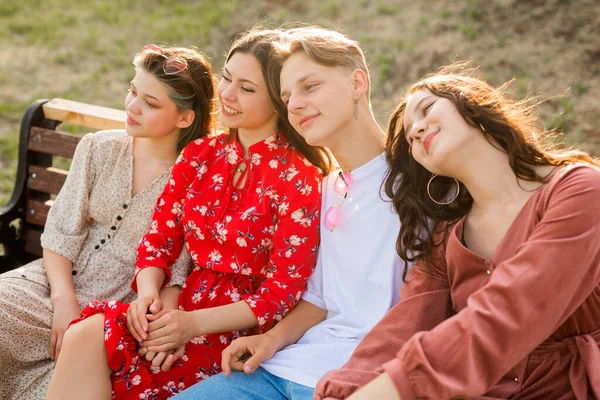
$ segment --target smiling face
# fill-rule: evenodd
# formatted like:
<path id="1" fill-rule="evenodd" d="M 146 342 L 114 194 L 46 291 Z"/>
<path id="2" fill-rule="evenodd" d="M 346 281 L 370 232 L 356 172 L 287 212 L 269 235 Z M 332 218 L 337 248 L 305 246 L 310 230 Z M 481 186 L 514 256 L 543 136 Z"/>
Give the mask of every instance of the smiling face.
<path id="1" fill-rule="evenodd" d="M 131 83 L 131 87 L 125 99 L 125 106 L 127 114 L 126 127 L 128 134 L 134 137 L 161 138 L 171 135 L 179 135 L 180 129 L 189 126 L 193 117 L 193 111 L 180 112 L 175 103 L 169 96 L 167 87 L 163 84 L 153 75 L 142 68 L 138 68 L 135 76 Z"/>
<path id="2" fill-rule="evenodd" d="M 454 167 L 474 151 L 484 138 L 480 130 L 468 124 L 460 114 L 453 102 L 446 98 L 437 96 L 426 90 L 418 90 L 409 96 L 404 115 L 403 123 L 406 134 L 406 140 L 410 143 L 412 155 L 416 161 L 431 172 L 447 176 Z"/>
<path id="3" fill-rule="evenodd" d="M 280 75 L 281 91 L 281 98 L 287 105 L 289 123 L 305 138 L 308 144 L 331 147 L 335 147 L 336 137 L 353 118 L 354 106 L 353 99 L 351 74 L 341 67 L 326 67 L 311 60 L 302 52 L 296 52 L 285 61 Z"/>
<path id="4" fill-rule="evenodd" d="M 253 55 L 237 52 L 232 55 L 224 67 L 222 78 L 217 88 L 217 92 L 221 103 L 220 118 L 223 125 L 229 128 L 238 129 L 250 136 L 254 130 L 270 134 L 274 133 L 277 129 L 278 116 L 274 106 L 270 99 L 268 91 L 259 62 Z"/>

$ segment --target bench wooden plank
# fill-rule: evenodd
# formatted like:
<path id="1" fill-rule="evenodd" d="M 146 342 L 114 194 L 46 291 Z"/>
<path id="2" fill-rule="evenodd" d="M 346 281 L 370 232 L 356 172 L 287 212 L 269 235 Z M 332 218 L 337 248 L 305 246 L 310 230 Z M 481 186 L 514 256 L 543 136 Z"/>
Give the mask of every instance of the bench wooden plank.
<path id="1" fill-rule="evenodd" d="M 66 179 L 68 172 L 67 171 L 52 167 L 44 167 L 32 165 L 28 167 L 29 178 L 27 182 L 27 188 L 50 194 L 58 194 Z"/>
<path id="2" fill-rule="evenodd" d="M 53 203 L 52 200 L 43 201 L 30 199 L 27 201 L 27 205 L 26 222 L 39 226 L 44 226 L 46 221 L 49 210 Z"/>
<path id="3" fill-rule="evenodd" d="M 38 257 L 42 257 L 43 253 L 40 240 L 41 240 L 42 229 L 28 229 L 26 233 L 25 251 Z"/>
<path id="4" fill-rule="evenodd" d="M 49 101 L 43 105 L 44 116 L 48 119 L 58 120 L 97 129 L 125 129 L 126 113 L 125 111 L 68 100 L 56 98 Z"/>
<path id="5" fill-rule="evenodd" d="M 69 158 L 73 157 L 76 147 L 82 137 L 37 127 L 32 127 L 30 133 L 28 147 L 28 149 L 39 152 Z"/>

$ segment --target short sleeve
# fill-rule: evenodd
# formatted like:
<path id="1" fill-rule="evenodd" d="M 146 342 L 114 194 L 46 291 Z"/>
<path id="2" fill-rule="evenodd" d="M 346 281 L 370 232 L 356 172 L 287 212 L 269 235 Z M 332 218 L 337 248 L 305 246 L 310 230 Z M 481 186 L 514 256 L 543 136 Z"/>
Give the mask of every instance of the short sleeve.
<path id="1" fill-rule="evenodd" d="M 41 237 L 41 244 L 43 248 L 57 253 L 67 258 L 73 262 L 77 259 L 83 244 L 88 234 L 89 227 L 87 221 L 90 194 L 94 184 L 96 174 L 96 170 L 93 159 L 93 154 L 95 148 L 93 134 L 88 134 L 82 137 L 76 149 L 66 181 L 56 198 L 49 212 L 44 231 Z"/>
<path id="2" fill-rule="evenodd" d="M 311 275 L 308 280 L 307 287 L 306 291 L 302 294 L 302 299 L 309 302 L 314 305 L 322 309 L 326 310 L 327 306 L 325 301 L 323 297 L 323 273 L 321 252 L 320 250 L 318 255 L 315 270 Z"/>

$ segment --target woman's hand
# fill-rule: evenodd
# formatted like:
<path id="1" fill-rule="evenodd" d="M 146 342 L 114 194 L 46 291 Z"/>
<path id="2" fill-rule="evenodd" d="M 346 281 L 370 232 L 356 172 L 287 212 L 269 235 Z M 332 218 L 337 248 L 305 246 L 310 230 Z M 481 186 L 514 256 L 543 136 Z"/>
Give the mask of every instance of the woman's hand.
<path id="1" fill-rule="evenodd" d="M 231 343 L 222 353 L 222 368 L 225 376 L 229 376 L 232 370 L 243 371 L 249 374 L 255 371 L 262 362 L 271 358 L 278 351 L 280 347 L 276 341 L 267 333 L 263 334 L 238 338 Z"/>
<path id="2" fill-rule="evenodd" d="M 164 310 L 156 314 L 150 314 L 146 316 L 149 322 L 147 338 L 141 344 L 142 347 L 147 347 L 150 352 L 163 352 L 171 350 L 179 349 L 184 346 L 195 336 L 197 331 L 195 313 L 199 312 L 188 312 L 176 310 Z"/>
<path id="3" fill-rule="evenodd" d="M 54 310 L 52 319 L 51 338 L 49 351 L 51 359 L 55 361 L 58 359 L 62 344 L 64 334 L 70 322 L 80 317 L 80 311 L 78 303 L 74 296 L 63 300 L 57 300 L 53 301 Z"/>
<path id="4" fill-rule="evenodd" d="M 141 356 L 146 358 L 146 360 L 151 361 L 153 366 L 160 366 L 162 371 L 165 372 L 170 370 L 174 362 L 180 359 L 185 353 L 185 345 L 180 347 L 175 350 L 171 350 L 164 352 L 150 352 L 147 348 L 143 347 L 139 347 L 138 353 Z"/>
<path id="5" fill-rule="evenodd" d="M 136 340 L 140 343 L 148 338 L 148 334 L 147 333 L 149 328 L 148 317 L 147 318 L 148 312 L 155 314 L 159 313 L 163 308 L 163 304 L 158 293 L 138 297 L 138 299 L 131 303 L 127 313 L 127 327 L 134 338 Z"/>

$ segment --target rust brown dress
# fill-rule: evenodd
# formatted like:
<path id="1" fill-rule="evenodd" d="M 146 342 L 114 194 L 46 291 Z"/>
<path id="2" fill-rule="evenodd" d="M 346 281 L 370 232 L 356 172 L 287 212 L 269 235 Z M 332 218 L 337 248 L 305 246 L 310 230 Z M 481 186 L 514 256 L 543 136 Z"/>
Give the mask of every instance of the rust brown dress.
<path id="1" fill-rule="evenodd" d="M 490 261 L 472 252 L 461 243 L 463 220 L 450 228 L 444 245 L 439 246 L 430 269 L 419 265 L 411 269 L 401 292 L 401 300 L 364 339 L 343 369 L 329 372 L 318 384 L 315 398 L 332 397 L 344 398 L 385 371 L 391 376 L 402 399 L 496 398 L 501 399 L 599 399 L 600 393 L 600 169 L 586 165 L 572 165 L 559 170 L 552 179 L 533 194 L 513 222 Z"/>

